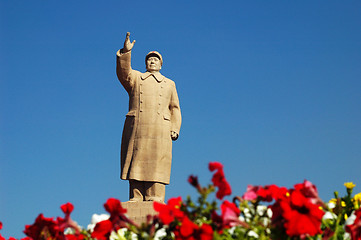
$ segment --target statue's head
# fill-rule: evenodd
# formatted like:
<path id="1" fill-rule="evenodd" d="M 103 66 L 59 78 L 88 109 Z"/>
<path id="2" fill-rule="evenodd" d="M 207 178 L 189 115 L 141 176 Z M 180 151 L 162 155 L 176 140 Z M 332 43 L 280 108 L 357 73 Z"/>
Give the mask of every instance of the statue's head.
<path id="1" fill-rule="evenodd" d="M 156 72 L 160 71 L 161 67 L 162 67 L 163 61 L 162 57 L 160 53 L 156 51 L 152 51 L 147 54 L 145 59 L 146 67 L 147 71 L 152 72 Z"/>

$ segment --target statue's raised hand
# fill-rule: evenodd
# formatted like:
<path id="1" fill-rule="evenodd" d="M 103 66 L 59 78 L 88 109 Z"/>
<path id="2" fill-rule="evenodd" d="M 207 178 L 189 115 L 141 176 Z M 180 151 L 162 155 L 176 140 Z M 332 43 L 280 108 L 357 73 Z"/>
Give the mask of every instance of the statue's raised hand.
<path id="1" fill-rule="evenodd" d="M 134 42 L 130 42 L 130 37 L 129 39 L 130 34 L 131 33 L 127 32 L 125 41 L 124 42 L 123 52 L 127 52 L 131 50 L 133 47 L 135 43 L 135 40 L 132 41 Z"/>

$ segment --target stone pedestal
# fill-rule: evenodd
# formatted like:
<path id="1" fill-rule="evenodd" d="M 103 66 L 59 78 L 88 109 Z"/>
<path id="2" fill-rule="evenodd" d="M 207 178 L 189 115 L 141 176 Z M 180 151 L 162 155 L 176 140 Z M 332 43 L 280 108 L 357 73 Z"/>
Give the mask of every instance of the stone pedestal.
<path id="1" fill-rule="evenodd" d="M 153 201 L 145 201 L 141 202 L 122 202 L 121 204 L 123 208 L 127 209 L 127 216 L 136 223 L 138 224 L 145 223 L 147 219 L 146 220 L 147 215 L 154 215 L 159 214 L 153 208 Z"/>

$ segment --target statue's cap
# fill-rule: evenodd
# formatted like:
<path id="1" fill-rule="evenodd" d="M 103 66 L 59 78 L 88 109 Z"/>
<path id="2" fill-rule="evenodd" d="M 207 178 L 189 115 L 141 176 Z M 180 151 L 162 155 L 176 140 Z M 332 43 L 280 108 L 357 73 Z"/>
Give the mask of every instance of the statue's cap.
<path id="1" fill-rule="evenodd" d="M 156 51 L 152 51 L 148 53 L 145 58 L 145 60 L 146 62 L 148 58 L 152 56 L 155 56 L 159 58 L 161 62 L 161 64 L 163 64 L 163 60 L 162 57 L 160 53 Z"/>

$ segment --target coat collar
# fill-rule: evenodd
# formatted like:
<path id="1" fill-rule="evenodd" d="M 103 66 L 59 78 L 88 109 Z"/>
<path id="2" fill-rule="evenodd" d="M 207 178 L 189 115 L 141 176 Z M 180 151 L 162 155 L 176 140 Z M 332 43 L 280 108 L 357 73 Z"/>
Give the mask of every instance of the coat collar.
<path id="1" fill-rule="evenodd" d="M 141 74 L 141 79 L 144 80 L 150 76 L 153 76 L 157 81 L 158 82 L 162 82 L 164 78 L 164 76 L 160 73 L 158 72 L 154 73 L 146 72 Z"/>

